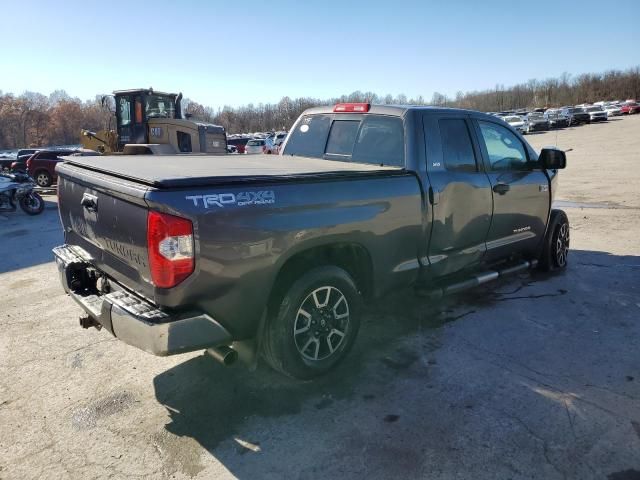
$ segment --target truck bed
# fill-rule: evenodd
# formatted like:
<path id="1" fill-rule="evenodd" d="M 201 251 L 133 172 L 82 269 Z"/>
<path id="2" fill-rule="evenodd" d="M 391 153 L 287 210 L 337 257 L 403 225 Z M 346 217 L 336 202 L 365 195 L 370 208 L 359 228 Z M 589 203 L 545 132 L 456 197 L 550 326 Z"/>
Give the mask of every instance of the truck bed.
<path id="1" fill-rule="evenodd" d="M 67 157 L 65 163 L 106 174 L 162 189 L 175 187 L 204 186 L 220 183 L 241 183 L 289 178 L 294 177 L 357 176 L 364 174 L 369 175 L 377 172 L 389 174 L 391 170 L 401 172 L 402 168 L 397 167 L 335 161 L 295 156 L 265 155 L 146 155 L 126 156 L 114 155 L 107 156 Z"/>

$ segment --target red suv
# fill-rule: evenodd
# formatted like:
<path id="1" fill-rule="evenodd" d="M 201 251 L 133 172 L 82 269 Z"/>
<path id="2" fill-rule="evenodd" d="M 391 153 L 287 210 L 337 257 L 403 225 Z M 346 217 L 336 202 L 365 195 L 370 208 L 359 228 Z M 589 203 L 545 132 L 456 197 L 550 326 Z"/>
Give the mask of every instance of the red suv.
<path id="1" fill-rule="evenodd" d="M 86 150 L 81 149 L 77 150 L 43 150 L 35 153 L 26 161 L 26 171 L 36 182 L 39 187 L 48 187 L 55 183 L 57 179 L 55 168 L 58 163 L 63 161 L 61 157 L 73 155 L 79 155 L 83 156 L 92 155 L 98 155 L 98 153 L 91 150 Z"/>

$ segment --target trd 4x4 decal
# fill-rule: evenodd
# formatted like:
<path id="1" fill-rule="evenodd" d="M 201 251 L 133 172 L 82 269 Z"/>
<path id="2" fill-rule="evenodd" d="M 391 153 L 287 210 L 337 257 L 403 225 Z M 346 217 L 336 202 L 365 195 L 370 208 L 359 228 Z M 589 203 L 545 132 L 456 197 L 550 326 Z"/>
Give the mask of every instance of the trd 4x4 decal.
<path id="1" fill-rule="evenodd" d="M 221 193 L 202 195 L 185 196 L 185 200 L 191 200 L 196 207 L 200 206 L 206 208 L 218 207 L 222 208 L 226 205 L 245 206 L 256 205 L 275 204 L 275 193 L 270 190 L 266 191 L 251 191 L 235 193 Z"/>

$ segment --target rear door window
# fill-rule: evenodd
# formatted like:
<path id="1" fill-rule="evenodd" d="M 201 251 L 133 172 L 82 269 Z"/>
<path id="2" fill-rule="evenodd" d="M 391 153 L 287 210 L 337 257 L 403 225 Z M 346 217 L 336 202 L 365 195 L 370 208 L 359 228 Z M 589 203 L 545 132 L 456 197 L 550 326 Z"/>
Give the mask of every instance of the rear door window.
<path id="1" fill-rule="evenodd" d="M 465 120 L 461 119 L 440 119 L 439 125 L 442 147 L 444 165 L 446 169 L 450 171 L 469 172 L 477 172 L 476 160 L 470 135 Z"/>

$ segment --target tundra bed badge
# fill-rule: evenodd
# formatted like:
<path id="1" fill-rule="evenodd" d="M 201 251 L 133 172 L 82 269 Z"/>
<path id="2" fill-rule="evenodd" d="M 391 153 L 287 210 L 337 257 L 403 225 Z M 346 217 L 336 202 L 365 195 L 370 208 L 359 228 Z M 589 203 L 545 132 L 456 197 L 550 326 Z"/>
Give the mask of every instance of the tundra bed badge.
<path id="1" fill-rule="evenodd" d="M 211 207 L 219 207 L 224 208 L 225 205 L 247 206 L 254 205 L 275 204 L 275 192 L 270 191 L 255 191 L 241 192 L 236 194 L 232 193 L 223 193 L 203 195 L 186 196 L 185 199 L 193 202 L 196 207 L 201 206 L 207 209 Z"/>

